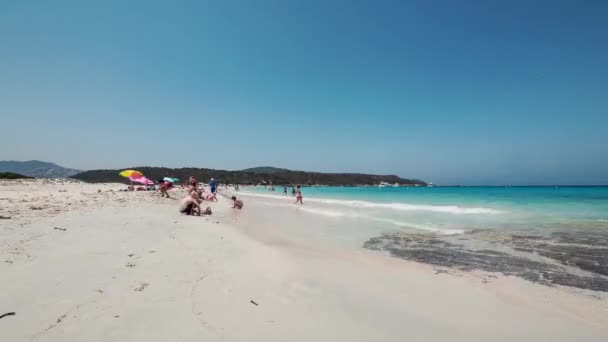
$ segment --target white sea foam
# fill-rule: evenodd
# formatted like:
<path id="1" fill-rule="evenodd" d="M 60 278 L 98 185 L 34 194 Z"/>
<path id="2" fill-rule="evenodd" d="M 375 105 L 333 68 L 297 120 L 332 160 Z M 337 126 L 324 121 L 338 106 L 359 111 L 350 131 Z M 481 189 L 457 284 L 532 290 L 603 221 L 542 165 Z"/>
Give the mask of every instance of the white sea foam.
<path id="1" fill-rule="evenodd" d="M 432 232 L 434 232 L 443 235 L 455 235 L 464 234 L 466 231 L 462 229 L 443 229 L 438 227 L 408 222 L 385 218 L 380 218 L 370 217 L 370 219 L 379 222 L 387 223 L 402 227 L 410 228 Z"/>
<path id="2" fill-rule="evenodd" d="M 464 234 L 466 230 L 460 229 L 443 229 L 438 227 L 403 221 L 387 218 L 381 218 L 350 212 L 335 210 L 331 210 L 308 207 L 300 207 L 297 209 L 317 215 L 321 215 L 329 217 L 344 217 L 356 219 L 368 220 L 377 222 L 390 224 L 399 227 L 434 232 L 443 235 L 453 235 Z"/>
<path id="3" fill-rule="evenodd" d="M 326 199 L 310 197 L 306 197 L 304 201 L 309 202 L 323 204 L 329 204 L 359 208 L 367 208 L 372 209 L 376 208 L 403 211 L 425 211 L 459 215 L 460 214 L 466 214 L 470 215 L 479 214 L 501 214 L 502 211 L 490 208 L 476 207 L 464 207 L 449 205 L 438 205 L 410 204 L 404 203 L 384 203 L 355 200 L 348 200 Z M 264 194 L 246 192 L 242 192 L 241 195 L 278 199 L 283 200 L 292 198 L 287 196 Z"/>
<path id="4" fill-rule="evenodd" d="M 336 218 L 340 217 L 344 218 L 365 220 L 389 224 L 402 228 L 407 228 L 437 233 L 443 235 L 455 235 L 464 234 L 466 231 L 462 229 L 446 229 L 435 226 L 419 224 L 420 223 L 407 222 L 389 218 L 381 218 L 355 212 L 351 211 L 346 211 L 335 209 L 329 209 L 307 206 L 296 206 L 297 210 L 307 212 L 315 215 L 319 215 L 327 217 Z M 257 204 L 274 207 L 278 206 L 286 208 L 289 207 L 294 207 L 294 205 L 273 203 L 271 202 L 262 201 Z"/>
<path id="5" fill-rule="evenodd" d="M 321 215 L 329 217 L 340 217 L 359 218 L 365 216 L 356 213 L 340 211 L 338 210 L 332 210 L 322 209 L 310 207 L 306 207 L 302 206 L 303 207 L 298 207 L 298 210 L 300 210 L 314 214 Z"/>

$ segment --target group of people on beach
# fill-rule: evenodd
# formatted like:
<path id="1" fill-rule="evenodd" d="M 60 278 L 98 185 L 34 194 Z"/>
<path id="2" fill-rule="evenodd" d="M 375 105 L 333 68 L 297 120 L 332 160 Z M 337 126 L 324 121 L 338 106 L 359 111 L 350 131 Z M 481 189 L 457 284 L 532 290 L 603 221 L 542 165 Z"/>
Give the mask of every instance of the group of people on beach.
<path id="1" fill-rule="evenodd" d="M 201 204 L 203 200 L 210 201 L 218 201 L 217 194 L 217 190 L 218 190 L 216 181 L 212 178 L 209 184 L 210 192 L 204 195 L 205 190 L 198 182 L 195 177 L 191 176 L 189 179 L 187 186 L 187 195 L 181 200 L 179 208 L 180 212 L 189 215 L 212 215 L 211 207 L 208 207 L 202 212 Z M 238 199 L 234 196 L 232 196 L 233 208 L 242 210 L 243 204 L 242 200 Z M 168 197 L 166 186 L 164 192 Z M 163 189 L 161 190 L 161 196 L 163 196 Z"/>
<path id="2" fill-rule="evenodd" d="M 181 201 L 179 207 L 180 212 L 189 215 L 212 215 L 211 207 L 207 207 L 203 211 L 201 205 L 203 201 L 218 201 L 218 185 L 214 178 L 211 178 L 209 185 L 209 193 L 205 193 L 205 188 L 201 186 L 195 177 L 191 176 L 186 184 L 182 184 L 182 188 L 187 188 L 187 195 Z M 158 190 L 162 197 L 171 198 L 168 191 L 174 187 L 172 182 L 159 179 L 157 192 Z M 292 196 L 296 198 L 296 204 L 303 204 L 303 198 L 301 189 L 301 185 L 293 186 L 292 184 L 291 189 Z M 233 203 L 232 209 L 243 209 L 243 201 L 232 195 L 231 199 Z M 288 195 L 288 186 L 284 184 L 283 191 L 284 195 Z M 233 188 L 238 191 L 238 185 Z"/>

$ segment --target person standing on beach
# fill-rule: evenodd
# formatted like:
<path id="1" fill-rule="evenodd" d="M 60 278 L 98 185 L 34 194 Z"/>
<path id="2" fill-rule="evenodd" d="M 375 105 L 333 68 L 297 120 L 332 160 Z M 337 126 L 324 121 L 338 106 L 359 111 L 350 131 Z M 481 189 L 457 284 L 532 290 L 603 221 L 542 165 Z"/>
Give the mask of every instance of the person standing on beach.
<path id="1" fill-rule="evenodd" d="M 296 191 L 293 185 L 292 184 L 292 189 L 291 193 L 292 191 L 292 195 L 293 197 L 296 193 Z"/>
<path id="2" fill-rule="evenodd" d="M 198 193 L 199 197 L 202 195 L 202 191 L 199 188 L 197 179 L 193 176 L 190 176 L 189 179 L 188 192 L 195 191 Z"/>
<path id="3" fill-rule="evenodd" d="M 209 184 L 211 193 L 215 193 L 216 191 L 216 180 L 215 182 L 214 178 L 211 178 L 210 182 Z"/>
<path id="4" fill-rule="evenodd" d="M 284 192 L 283 190 L 284 195 L 287 195 L 287 185 L 284 185 Z"/>
<path id="5" fill-rule="evenodd" d="M 301 187 L 300 185 L 297 186 L 296 197 L 296 204 L 298 203 L 303 204 L 302 196 Z"/>

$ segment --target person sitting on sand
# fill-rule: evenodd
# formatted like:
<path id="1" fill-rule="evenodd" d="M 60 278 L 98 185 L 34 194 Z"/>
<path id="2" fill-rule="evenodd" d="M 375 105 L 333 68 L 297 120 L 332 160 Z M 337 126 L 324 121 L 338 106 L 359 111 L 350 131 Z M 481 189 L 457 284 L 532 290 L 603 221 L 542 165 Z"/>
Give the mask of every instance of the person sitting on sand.
<path id="1" fill-rule="evenodd" d="M 217 201 L 217 197 L 216 193 L 210 193 L 205 196 L 205 200 L 210 201 Z"/>
<path id="2" fill-rule="evenodd" d="M 181 213 L 185 213 L 187 215 L 194 215 L 196 212 L 196 215 L 200 216 L 200 207 L 199 203 L 200 203 L 197 192 L 193 191 L 194 192 L 191 192 L 181 201 L 180 206 L 180 211 Z"/>
<path id="3" fill-rule="evenodd" d="M 233 204 L 233 208 L 240 209 L 242 209 L 243 205 L 243 202 L 240 200 L 235 197 L 237 196 L 232 196 Z"/>

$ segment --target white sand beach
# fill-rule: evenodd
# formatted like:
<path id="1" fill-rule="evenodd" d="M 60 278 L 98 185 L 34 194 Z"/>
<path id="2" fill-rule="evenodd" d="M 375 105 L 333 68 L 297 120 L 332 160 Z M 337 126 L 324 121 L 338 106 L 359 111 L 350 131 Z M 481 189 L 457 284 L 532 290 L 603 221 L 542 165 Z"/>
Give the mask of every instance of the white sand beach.
<path id="1" fill-rule="evenodd" d="M 56 180 L 0 181 L 0 315 L 11 312 L 16 314 L 0 318 L 0 341 L 351 341 L 608 341 L 608 300 L 560 288 L 534 284 L 518 278 L 453 272 L 438 273 L 430 266 L 393 258 L 376 253 L 316 245 L 304 238 L 288 234 L 284 228 L 297 218 L 294 210 L 255 204 L 255 199 L 246 199 L 243 211 L 232 210 L 226 197 L 211 204 L 213 215 L 209 217 L 190 217 L 178 213 L 178 200 L 161 198 L 154 192 L 119 192 L 126 186 L 119 184 L 93 184 Z M 176 189 L 170 194 L 178 198 L 184 194 Z"/>

